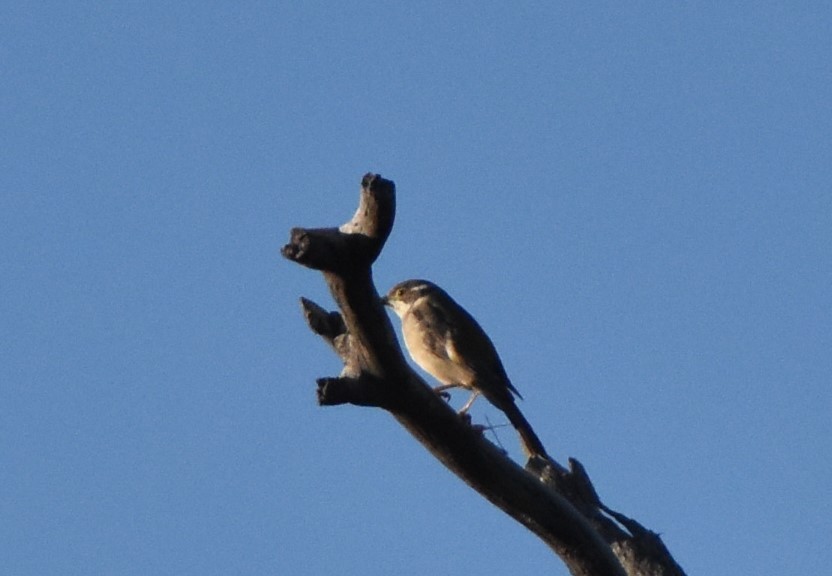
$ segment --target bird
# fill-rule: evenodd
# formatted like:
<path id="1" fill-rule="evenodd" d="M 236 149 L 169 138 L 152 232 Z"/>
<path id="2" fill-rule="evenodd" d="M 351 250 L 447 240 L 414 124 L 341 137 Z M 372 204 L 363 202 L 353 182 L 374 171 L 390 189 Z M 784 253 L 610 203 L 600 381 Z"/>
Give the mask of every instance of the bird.
<path id="1" fill-rule="evenodd" d="M 523 398 L 511 382 L 494 345 L 479 323 L 443 289 L 428 280 L 413 279 L 396 283 L 382 299 L 382 303 L 391 309 L 401 320 L 403 337 L 407 351 L 416 364 L 441 383 L 433 389 L 439 393 L 458 386 L 473 392 L 459 413 L 464 416 L 480 394 L 505 414 L 520 436 L 522 448 L 530 456 L 547 457 L 545 448 L 515 402 L 515 397 Z"/>

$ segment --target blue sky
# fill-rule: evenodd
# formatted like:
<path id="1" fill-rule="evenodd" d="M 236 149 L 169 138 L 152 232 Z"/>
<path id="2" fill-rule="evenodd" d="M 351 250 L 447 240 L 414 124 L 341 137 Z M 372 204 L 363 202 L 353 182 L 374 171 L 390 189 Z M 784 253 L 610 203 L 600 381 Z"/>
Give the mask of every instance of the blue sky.
<path id="1" fill-rule="evenodd" d="M 606 503 L 658 531 L 689 574 L 819 574 L 832 563 L 828 537 L 832 530 L 832 307 L 832 11 L 826 3 L 508 3 L 22 2 L 0 8 L 0 417 L 0 572 L 11 575 L 412 574 L 567 573 L 542 543 L 464 486 L 380 410 L 316 407 L 314 378 L 339 373 L 339 359 L 303 325 L 297 301 L 303 295 L 332 306 L 321 277 L 278 256 L 292 226 L 336 226 L 352 215 L 362 174 L 377 171 L 398 183 L 398 221 L 374 272 L 380 292 L 404 278 L 426 277 L 442 285 L 475 315 L 491 335 L 523 400 L 521 407 L 555 457 L 581 459 Z M 499 412 L 480 401 L 473 417 L 503 424 Z M 517 440 L 509 428 L 496 429 L 500 441 L 517 457 Z"/>

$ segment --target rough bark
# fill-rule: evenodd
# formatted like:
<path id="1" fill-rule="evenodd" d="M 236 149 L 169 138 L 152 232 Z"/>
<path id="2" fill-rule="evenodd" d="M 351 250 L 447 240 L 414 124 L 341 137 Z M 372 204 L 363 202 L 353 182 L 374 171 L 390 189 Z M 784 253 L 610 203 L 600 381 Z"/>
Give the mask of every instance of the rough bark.
<path id="1" fill-rule="evenodd" d="M 339 310 L 331 312 L 302 297 L 302 309 L 310 328 L 328 342 L 345 363 L 341 376 L 318 379 L 317 394 L 320 406 L 348 404 L 376 407 L 386 410 L 451 471 L 495 505 L 536 534 L 564 561 L 572 574 L 583 576 L 668 576 L 685 574 L 664 546 L 658 535 L 631 519 L 604 506 L 581 463 L 571 458 L 566 468 L 551 459 L 533 458 L 522 468 L 441 400 L 406 362 L 372 280 L 372 267 L 391 231 L 395 215 L 395 184 L 378 175 L 366 174 L 362 181 L 359 206 L 351 220 L 337 228 L 291 230 L 289 243 L 281 250 L 285 258 L 322 272 Z"/>

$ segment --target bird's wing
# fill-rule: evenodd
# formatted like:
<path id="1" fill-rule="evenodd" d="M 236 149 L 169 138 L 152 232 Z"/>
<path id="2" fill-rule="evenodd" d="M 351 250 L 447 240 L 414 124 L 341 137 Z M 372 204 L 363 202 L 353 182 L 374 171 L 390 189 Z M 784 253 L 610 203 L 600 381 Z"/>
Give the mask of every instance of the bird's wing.
<path id="1" fill-rule="evenodd" d="M 445 350 L 448 356 L 454 363 L 465 367 L 481 385 L 489 386 L 484 381 L 492 381 L 497 388 L 504 387 L 520 396 L 509 380 L 495 347 L 486 333 L 471 315 L 461 307 L 452 308 L 439 305 L 432 305 L 436 310 L 436 314 L 444 315 L 445 325 L 450 327 L 446 334 Z"/>

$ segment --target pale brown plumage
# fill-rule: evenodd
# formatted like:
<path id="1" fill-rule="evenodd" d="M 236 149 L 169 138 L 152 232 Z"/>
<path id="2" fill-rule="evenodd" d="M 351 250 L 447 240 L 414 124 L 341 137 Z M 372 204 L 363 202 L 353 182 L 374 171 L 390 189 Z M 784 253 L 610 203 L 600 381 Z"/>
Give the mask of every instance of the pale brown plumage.
<path id="1" fill-rule="evenodd" d="M 520 435 L 525 450 L 532 455 L 546 455 L 543 445 L 515 403 L 514 394 L 522 398 L 509 379 L 493 343 L 474 318 L 442 289 L 427 280 L 408 280 L 394 285 L 383 300 L 401 318 L 403 335 L 408 352 L 417 364 L 441 383 L 437 391 L 459 386 L 472 391 L 472 396 L 459 412 L 465 413 L 480 393 L 495 406 L 504 412 Z"/>

